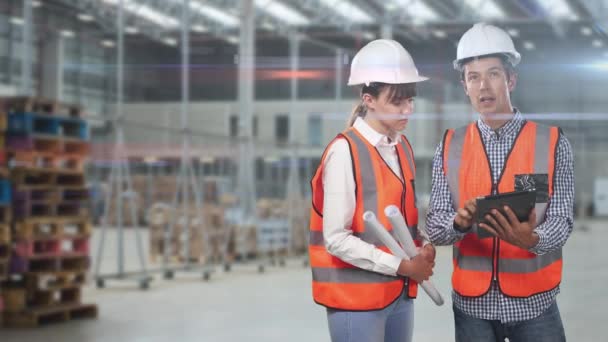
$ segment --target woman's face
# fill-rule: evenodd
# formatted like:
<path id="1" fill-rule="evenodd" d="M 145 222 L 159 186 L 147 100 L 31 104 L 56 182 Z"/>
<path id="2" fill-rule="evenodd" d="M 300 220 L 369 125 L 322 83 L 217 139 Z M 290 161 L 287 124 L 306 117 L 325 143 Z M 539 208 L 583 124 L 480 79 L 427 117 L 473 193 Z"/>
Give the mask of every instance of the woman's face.
<path id="1" fill-rule="evenodd" d="M 368 108 L 367 116 L 375 120 L 390 133 L 402 131 L 406 128 L 409 117 L 413 113 L 414 107 L 414 98 L 412 97 L 401 99 L 393 99 L 389 98 L 390 92 L 388 87 L 380 92 L 378 97 L 376 98 L 366 94 L 364 96 L 364 100 Z"/>

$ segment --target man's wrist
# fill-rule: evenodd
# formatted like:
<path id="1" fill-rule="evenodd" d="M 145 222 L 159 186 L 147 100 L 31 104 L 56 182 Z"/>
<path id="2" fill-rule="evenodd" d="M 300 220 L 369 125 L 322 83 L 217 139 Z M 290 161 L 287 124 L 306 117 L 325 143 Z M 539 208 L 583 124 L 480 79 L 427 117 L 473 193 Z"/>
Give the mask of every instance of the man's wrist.
<path id="1" fill-rule="evenodd" d="M 532 232 L 528 243 L 526 247 L 527 251 L 536 247 L 540 241 L 540 237 L 536 232 Z"/>
<path id="2" fill-rule="evenodd" d="M 472 226 L 464 227 L 460 226 L 456 221 L 455 219 L 453 222 L 453 227 L 457 232 L 464 233 L 468 233 Z"/>

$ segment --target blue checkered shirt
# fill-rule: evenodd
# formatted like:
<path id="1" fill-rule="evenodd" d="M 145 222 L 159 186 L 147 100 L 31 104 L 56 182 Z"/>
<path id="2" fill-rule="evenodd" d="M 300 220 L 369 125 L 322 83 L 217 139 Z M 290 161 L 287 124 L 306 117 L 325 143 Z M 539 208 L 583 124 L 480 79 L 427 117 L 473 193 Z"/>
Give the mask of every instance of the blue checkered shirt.
<path id="1" fill-rule="evenodd" d="M 539 255 L 563 247 L 573 228 L 574 177 L 572 148 L 566 137 L 562 134 L 559 139 L 556 160 L 554 191 L 547 209 L 545 221 L 535 229 L 540 239 L 537 245 L 529 251 Z M 481 319 L 511 322 L 527 320 L 537 317 L 553 303 L 559 291 L 559 287 L 547 292 L 525 298 L 511 298 L 502 294 L 494 281 L 488 293 L 480 297 L 475 298 L 463 297 L 454 292 L 452 294 L 454 305 L 466 314 Z M 450 245 L 462 239 L 466 235 L 454 229 L 453 222 L 455 214 L 446 177 L 443 171 L 443 146 L 440 142 L 433 159 L 432 190 L 426 224 L 426 228 L 432 242 L 437 245 Z M 487 152 L 494 179 L 498 179 L 508 153 L 525 121 L 517 110 L 514 117 L 502 127 L 495 131 L 480 119 L 477 121 Z"/>

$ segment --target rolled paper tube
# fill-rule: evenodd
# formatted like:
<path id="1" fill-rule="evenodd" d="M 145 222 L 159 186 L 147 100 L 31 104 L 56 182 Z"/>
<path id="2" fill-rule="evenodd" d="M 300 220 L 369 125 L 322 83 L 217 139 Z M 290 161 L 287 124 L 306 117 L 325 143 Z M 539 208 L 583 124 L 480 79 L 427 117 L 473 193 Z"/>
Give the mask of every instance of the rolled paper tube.
<path id="1" fill-rule="evenodd" d="M 404 249 L 404 251 L 409 258 L 410 259 L 414 258 L 418 253 L 417 248 L 411 236 L 409 229 L 408 229 L 404 218 L 399 210 L 396 206 L 392 205 L 385 208 L 385 214 L 388 218 L 396 235 Z M 444 300 L 442 296 L 430 280 L 427 280 L 419 284 L 424 290 L 438 306 L 444 305 Z"/>

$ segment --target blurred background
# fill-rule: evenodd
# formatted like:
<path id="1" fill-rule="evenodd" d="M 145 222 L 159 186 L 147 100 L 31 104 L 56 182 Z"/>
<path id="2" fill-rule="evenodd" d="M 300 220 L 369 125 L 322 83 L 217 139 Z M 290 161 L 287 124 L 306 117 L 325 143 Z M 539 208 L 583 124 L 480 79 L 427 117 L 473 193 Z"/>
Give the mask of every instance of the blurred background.
<path id="1" fill-rule="evenodd" d="M 419 207 L 424 218 L 431 187 L 432 156 L 445 130 L 477 119 L 452 66 L 459 37 L 476 22 L 485 21 L 506 29 L 522 56 L 512 102 L 528 118 L 561 127 L 575 149 L 576 228 L 566 248 L 562 312 L 569 340 L 597 341 L 602 334 L 601 283 L 608 279 L 607 254 L 602 246 L 608 206 L 608 95 L 608 0 L 49 0 L 0 0 L 0 94 L 5 124 L 6 177 L 14 194 L 5 204 L 11 214 L 4 221 L 13 237 L 7 239 L 3 289 L 5 326 L 28 326 L 27 330 L 0 329 L 0 338 L 36 340 L 50 336 L 65 341 L 121 340 L 163 341 L 173 339 L 212 341 L 310 339 L 329 341 L 324 310 L 312 302 L 306 253 L 311 181 L 325 147 L 345 126 L 347 117 L 358 102 L 357 90 L 346 86 L 351 58 L 365 44 L 380 37 L 398 40 L 412 55 L 420 73 L 431 78 L 419 86 L 414 113 L 405 132 L 415 148 Z M 74 212 L 36 210 L 18 194 L 40 184 L 26 180 L 55 172 L 84 175 L 81 183 L 49 184 L 49 191 L 65 191 L 69 185 L 86 191 Z M 428 298 L 421 298 L 417 312 L 416 341 L 453 340 L 451 307 L 434 308 Z M 41 232 L 56 223 L 74 223 L 78 238 L 65 247 L 65 236 L 55 236 L 57 247 L 39 247 L 36 234 L 22 235 L 21 224 Z M 436 282 L 447 298 L 450 290 L 451 250 L 440 247 Z M 86 256 L 85 263 L 73 269 L 34 264 L 32 259 L 61 263 L 66 254 Z M 48 159 L 59 153 L 78 156 L 48 167 Z M 15 137 L 27 136 L 32 145 L 27 158 Z M 66 274 L 82 275 L 90 281 L 73 283 Z M 73 146 L 80 152 L 53 149 L 56 145 Z M 48 288 L 49 280 L 72 284 Z M 37 327 L 58 321 L 70 321 L 41 329 Z M 32 250 L 21 252 L 27 238 Z"/>

